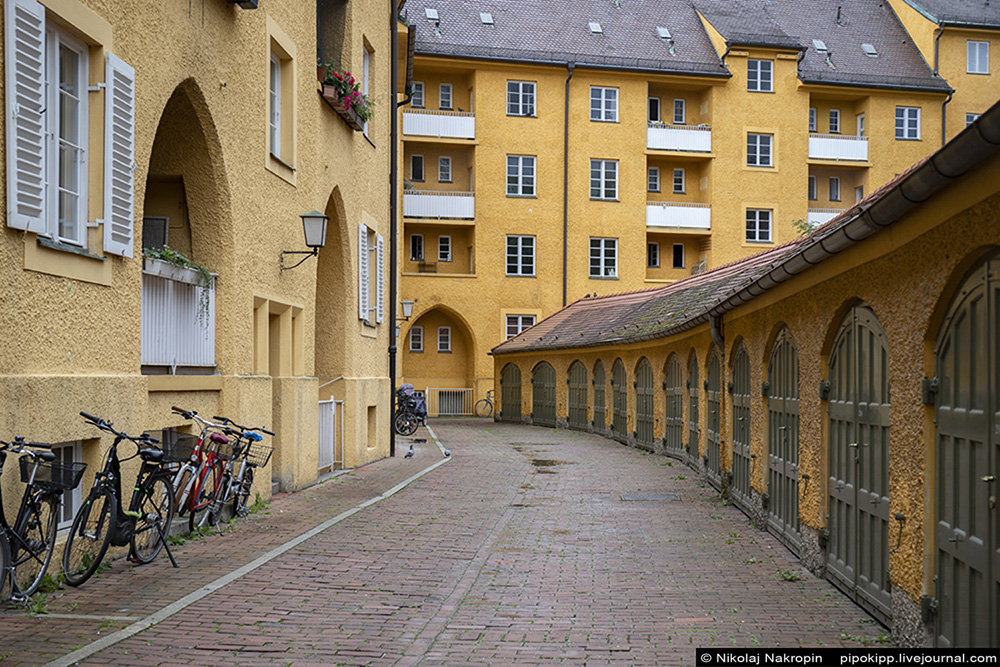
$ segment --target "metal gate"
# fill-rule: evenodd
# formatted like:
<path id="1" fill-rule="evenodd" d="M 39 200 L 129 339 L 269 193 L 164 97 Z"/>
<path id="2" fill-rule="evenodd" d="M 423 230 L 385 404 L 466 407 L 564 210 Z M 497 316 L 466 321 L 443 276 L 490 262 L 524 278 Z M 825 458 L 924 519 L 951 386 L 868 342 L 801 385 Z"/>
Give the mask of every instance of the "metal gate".
<path id="1" fill-rule="evenodd" d="M 687 383 L 689 398 L 688 437 L 688 445 L 687 452 L 689 465 L 698 466 L 699 448 L 699 435 L 700 431 L 699 420 L 699 407 L 698 384 L 699 380 L 697 356 L 692 352 L 689 365 L 689 377 Z"/>
<path id="2" fill-rule="evenodd" d="M 343 413 L 343 400 L 332 400 L 319 401 L 318 469 L 321 473 L 343 468 L 344 462 L 343 452 L 344 432 L 344 426 L 341 417 Z"/>
<path id="3" fill-rule="evenodd" d="M 751 423 L 750 400 L 751 383 L 750 376 L 750 358 L 745 345 L 742 341 L 733 356 L 732 415 L 733 481 L 730 491 L 731 498 L 742 507 L 749 508 L 751 496 L 751 461 L 750 443 Z"/>
<path id="4" fill-rule="evenodd" d="M 617 359 L 613 367 L 612 380 L 613 409 L 612 433 L 614 438 L 623 442 L 627 442 L 627 397 L 626 374 L 624 366 L 621 359 Z"/>
<path id="5" fill-rule="evenodd" d="M 473 388 L 449 389 L 428 387 L 425 392 L 429 417 L 468 416 L 472 416 L 475 399 Z"/>
<path id="6" fill-rule="evenodd" d="M 606 423 L 606 394 L 605 389 L 606 383 L 605 372 L 602 361 L 598 360 L 595 364 L 594 369 L 594 376 L 592 381 L 594 389 L 593 426 L 595 431 L 600 433 L 604 431 Z"/>
<path id="7" fill-rule="evenodd" d="M 532 424 L 554 427 L 556 423 L 556 374 L 554 368 L 548 363 L 543 361 L 538 364 L 533 371 L 532 380 Z"/>
<path id="8" fill-rule="evenodd" d="M 574 361 L 570 367 L 567 380 L 568 386 L 568 424 L 571 429 L 586 429 L 587 425 L 588 403 L 587 370 L 580 361 Z"/>
<path id="9" fill-rule="evenodd" d="M 721 487 L 721 376 L 721 364 L 717 350 L 713 347 L 709 356 L 707 371 L 707 378 L 705 383 L 707 406 L 706 469 L 707 479 L 717 488 Z"/>
<path id="10" fill-rule="evenodd" d="M 683 458 L 684 451 L 683 432 L 683 402 L 682 369 L 676 355 L 671 355 L 667 363 L 664 386 L 665 398 L 665 418 L 664 449 L 666 454 L 678 458 Z"/>
<path id="11" fill-rule="evenodd" d="M 1000 481 L 1000 340 L 1000 255 L 995 255 L 975 269 L 956 293 L 944 323 L 936 346 L 937 384 L 929 382 L 929 389 L 936 390 L 936 441 L 935 528 L 938 612 L 936 622 L 936 638 L 938 647 L 1000 647 L 1000 508 L 995 507 Z"/>
<path id="12" fill-rule="evenodd" d="M 636 416 L 635 435 L 637 443 L 652 448 L 654 440 L 654 383 L 652 366 L 646 358 L 642 358 L 637 366 L 635 383 L 636 395 Z"/>
<path id="13" fill-rule="evenodd" d="M 520 422 L 522 415 L 521 373 L 517 364 L 509 363 L 502 369 L 500 382 L 501 386 L 500 420 L 508 422 Z"/>
<path id="14" fill-rule="evenodd" d="M 767 411 L 768 477 L 767 487 L 768 499 L 768 528 L 795 553 L 799 553 L 801 546 L 799 515 L 799 378 L 797 351 L 794 341 L 788 329 L 782 329 L 775 341 L 771 354 L 768 369 Z"/>
<path id="15" fill-rule="evenodd" d="M 838 331 L 830 356 L 828 517 L 829 541 L 827 556 L 828 578 L 857 602 L 886 623 L 891 615 L 888 534 L 889 505 L 888 490 L 889 436 L 889 352 L 886 337 L 873 312 L 867 306 L 857 305 L 847 314 Z"/>

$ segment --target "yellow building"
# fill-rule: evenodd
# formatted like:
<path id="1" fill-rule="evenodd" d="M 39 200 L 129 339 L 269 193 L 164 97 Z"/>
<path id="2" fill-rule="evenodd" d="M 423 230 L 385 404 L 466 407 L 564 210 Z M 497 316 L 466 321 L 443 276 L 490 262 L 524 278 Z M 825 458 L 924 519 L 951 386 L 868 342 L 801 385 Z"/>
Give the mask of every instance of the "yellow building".
<path id="1" fill-rule="evenodd" d="M 904 646 L 999 648 L 1000 636 L 1000 533 L 995 504 L 1000 468 L 1000 221 L 1000 104 L 996 104 L 948 144 L 815 232 L 756 255 L 667 286 L 634 293 L 581 299 L 493 350 L 500 420 L 594 431 L 636 447 L 685 461 L 760 527 L 776 535 L 812 572 L 825 577 L 892 630 L 893 640 Z"/>
<path id="2" fill-rule="evenodd" d="M 827 221 L 940 145 L 941 110 L 952 88 L 930 69 L 889 7 L 874 0 L 844 3 L 691 1 L 548 3 L 431 0 L 407 6 L 409 25 L 416 35 L 412 96 L 403 110 L 402 298 L 416 301 L 415 314 L 402 330 L 402 376 L 419 389 L 429 388 L 431 412 L 469 412 L 473 401 L 493 385 L 488 349 L 581 296 L 631 291 L 671 283 L 696 272 L 728 263 L 795 238 L 804 228 Z"/>

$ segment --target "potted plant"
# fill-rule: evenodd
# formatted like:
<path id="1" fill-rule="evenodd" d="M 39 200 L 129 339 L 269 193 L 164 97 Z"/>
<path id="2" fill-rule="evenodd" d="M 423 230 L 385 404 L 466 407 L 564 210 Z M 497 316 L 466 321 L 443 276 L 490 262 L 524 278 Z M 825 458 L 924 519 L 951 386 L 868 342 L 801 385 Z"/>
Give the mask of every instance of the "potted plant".
<path id="1" fill-rule="evenodd" d="M 215 284 L 214 280 L 215 276 L 204 266 L 190 260 L 181 254 L 167 246 L 157 248 L 143 248 L 143 273 L 202 287 L 198 308 L 198 321 L 204 324 L 207 320 L 210 298 L 210 291 L 214 289 Z"/>
<path id="2" fill-rule="evenodd" d="M 340 72 L 331 63 L 326 65 L 318 65 L 317 75 L 323 69 L 323 97 L 333 109 L 347 121 L 350 126 L 356 130 L 361 130 L 364 123 L 372 118 L 374 111 L 374 101 L 362 92 L 360 82 L 355 79 L 351 73 L 346 71 Z"/>

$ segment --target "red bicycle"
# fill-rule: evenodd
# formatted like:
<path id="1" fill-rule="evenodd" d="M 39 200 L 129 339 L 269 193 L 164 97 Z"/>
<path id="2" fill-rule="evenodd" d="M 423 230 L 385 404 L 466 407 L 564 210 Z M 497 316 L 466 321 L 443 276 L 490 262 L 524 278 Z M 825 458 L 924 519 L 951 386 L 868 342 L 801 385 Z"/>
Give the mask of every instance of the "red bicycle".
<path id="1" fill-rule="evenodd" d="M 180 515 L 187 513 L 189 530 L 193 531 L 204 526 L 217 524 L 217 514 L 209 511 L 213 503 L 222 491 L 224 466 L 231 454 L 229 446 L 230 439 L 226 434 L 237 435 L 229 426 L 208 421 L 195 412 L 172 406 L 173 412 L 198 423 L 202 428 L 192 447 L 187 448 L 182 440 L 175 444 L 176 453 L 187 456 L 174 478 L 174 486 Z"/>

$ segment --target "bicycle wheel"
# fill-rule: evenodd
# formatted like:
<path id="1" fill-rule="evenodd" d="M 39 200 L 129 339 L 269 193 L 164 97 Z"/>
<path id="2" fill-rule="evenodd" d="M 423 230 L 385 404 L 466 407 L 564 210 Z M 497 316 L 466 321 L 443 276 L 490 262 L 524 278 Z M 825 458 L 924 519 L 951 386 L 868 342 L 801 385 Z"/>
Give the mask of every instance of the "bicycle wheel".
<path id="1" fill-rule="evenodd" d="M 394 428 L 397 434 L 405 436 L 409 436 L 416 432 L 418 426 L 418 422 L 415 416 L 410 413 L 402 412 L 397 414 L 394 420 Z"/>
<path id="2" fill-rule="evenodd" d="M 251 492 L 253 483 L 254 471 L 252 467 L 245 463 L 248 467 L 244 474 L 243 479 L 236 493 L 234 500 L 234 516 L 246 517 L 249 513 L 249 499 Z"/>
<path id="3" fill-rule="evenodd" d="M 88 580 L 95 572 L 106 554 L 115 525 L 115 495 L 111 489 L 102 487 L 94 489 L 77 512 L 65 545 L 63 555 L 63 570 L 67 583 L 73 586 L 79 586 Z"/>
<path id="4" fill-rule="evenodd" d="M 222 476 L 222 464 L 217 461 L 212 465 L 207 467 L 196 481 L 189 500 L 188 526 L 191 532 L 208 524 L 210 517 L 210 508 L 220 492 Z"/>
<path id="5" fill-rule="evenodd" d="M 10 561 L 10 554 L 6 536 L 0 533 L 0 602 L 5 601 L 10 595 L 10 589 L 8 586 L 8 569 Z"/>
<path id="6" fill-rule="evenodd" d="M 484 398 L 476 402 L 475 411 L 479 417 L 488 417 L 492 415 L 493 411 L 493 403 L 488 399 Z"/>
<path id="7" fill-rule="evenodd" d="M 10 547 L 15 589 L 11 594 L 29 597 L 37 590 L 47 569 L 54 549 L 58 519 L 59 499 L 56 493 L 36 490 L 28 499 L 27 504 L 15 528 L 16 535 L 11 541 Z"/>
<path id="8" fill-rule="evenodd" d="M 179 516 L 184 516 L 189 508 L 188 496 L 185 494 L 193 473 L 191 469 L 185 465 L 177 474 L 173 482 L 173 486 L 175 497 L 175 513 Z"/>
<path id="9" fill-rule="evenodd" d="M 147 477 L 142 486 L 137 492 L 139 494 L 137 502 L 132 503 L 140 514 L 131 541 L 131 555 L 135 561 L 144 564 L 152 562 L 163 548 L 164 540 L 168 535 L 174 512 L 174 498 L 170 481 L 166 475 L 158 474 Z"/>

